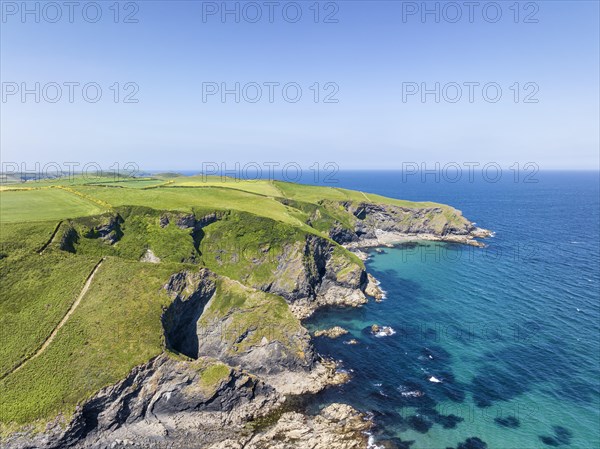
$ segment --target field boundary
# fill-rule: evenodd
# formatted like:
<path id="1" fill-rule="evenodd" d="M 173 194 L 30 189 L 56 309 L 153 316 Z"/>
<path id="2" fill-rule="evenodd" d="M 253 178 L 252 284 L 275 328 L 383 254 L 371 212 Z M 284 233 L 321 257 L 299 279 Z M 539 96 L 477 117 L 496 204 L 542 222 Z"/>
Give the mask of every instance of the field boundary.
<path id="1" fill-rule="evenodd" d="M 43 253 L 47 248 L 53 241 L 56 236 L 57 232 L 58 234 L 59 229 L 63 222 L 63 220 L 60 220 L 57 225 L 55 229 L 47 242 L 37 251 L 39 255 L 42 255 Z"/>
<path id="2" fill-rule="evenodd" d="M 56 185 L 58 186 L 52 186 L 49 188 L 57 188 L 64 191 L 68 192 L 74 195 L 79 197 L 105 209 L 111 210 L 114 208 L 111 204 L 83 193 L 69 187 Z"/>
<path id="3" fill-rule="evenodd" d="M 150 186 L 148 186 L 140 188 L 140 190 L 147 190 L 165 187 L 169 186 L 169 185 L 174 183 L 174 181 L 172 180 L 168 180 L 164 182 L 156 185 Z"/>
<path id="4" fill-rule="evenodd" d="M 285 199 L 289 199 L 287 195 L 285 193 L 274 180 L 271 180 L 270 184 L 280 193 L 281 197 Z"/>

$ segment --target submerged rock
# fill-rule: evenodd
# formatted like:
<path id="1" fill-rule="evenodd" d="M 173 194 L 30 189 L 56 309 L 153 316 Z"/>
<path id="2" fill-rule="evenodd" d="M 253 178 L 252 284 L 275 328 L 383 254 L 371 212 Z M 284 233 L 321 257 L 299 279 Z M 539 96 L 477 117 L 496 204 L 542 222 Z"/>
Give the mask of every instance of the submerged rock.
<path id="1" fill-rule="evenodd" d="M 456 449 L 485 449 L 488 447 L 487 443 L 486 443 L 477 437 L 470 437 L 472 438 L 467 438 L 464 442 L 459 444 Z"/>
<path id="2" fill-rule="evenodd" d="M 499 425 L 505 427 L 512 428 L 516 428 L 520 427 L 520 421 L 517 417 L 513 416 L 507 416 L 505 417 L 497 417 L 493 420 Z"/>

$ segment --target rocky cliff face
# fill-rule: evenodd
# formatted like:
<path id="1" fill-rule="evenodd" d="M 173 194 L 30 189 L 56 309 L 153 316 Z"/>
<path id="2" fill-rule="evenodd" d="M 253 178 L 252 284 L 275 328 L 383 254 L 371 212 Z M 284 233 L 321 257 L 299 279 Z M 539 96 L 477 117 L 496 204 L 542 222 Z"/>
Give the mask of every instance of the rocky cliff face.
<path id="1" fill-rule="evenodd" d="M 164 354 L 145 364 L 135 368 L 123 381 L 102 390 L 78 409 L 68 427 L 64 429 L 57 423 L 51 426 L 45 433 L 28 440 L 21 435 L 11 438 L 2 446 L 8 449 L 38 448 L 42 449 L 74 447 L 83 448 L 105 448 L 131 445 L 137 447 L 202 447 L 243 433 L 243 425 L 251 418 L 256 418 L 268 413 L 280 404 L 282 398 L 276 391 L 255 377 L 240 370 L 223 366 L 223 372 L 215 379 L 203 380 L 203 374 L 218 362 L 205 359 L 192 362 L 176 360 Z M 194 446 L 189 446 L 190 435 L 194 435 Z"/>
<path id="2" fill-rule="evenodd" d="M 269 374 L 296 371 L 310 371 L 317 361 L 308 334 L 298 321 L 288 312 L 288 316 L 283 316 L 279 323 L 252 319 L 250 312 L 244 317 L 246 305 L 241 303 L 236 307 L 228 308 L 221 304 L 240 291 L 252 300 L 248 307 L 255 309 L 262 307 L 270 308 L 270 297 L 263 292 L 255 291 L 229 280 L 219 277 L 206 268 L 198 271 L 186 271 L 174 274 L 165 286 L 166 291 L 173 298 L 173 302 L 165 311 L 162 318 L 167 348 L 183 354 L 194 359 L 204 356 L 210 356 L 234 366 L 239 366 L 255 374 L 265 373 Z M 289 331 L 285 336 L 282 327 Z"/>
<path id="3" fill-rule="evenodd" d="M 79 242 L 81 233 L 85 238 L 92 239 L 99 239 L 110 245 L 114 245 L 123 235 L 121 227 L 124 221 L 122 217 L 118 214 L 107 214 L 90 218 L 88 217 L 78 220 L 86 225 L 79 227 L 80 223 L 70 220 L 60 225 L 56 232 L 60 235 L 62 231 L 60 239 L 59 248 L 64 251 L 75 253 L 76 251 L 75 245 Z"/>
<path id="4" fill-rule="evenodd" d="M 444 215 L 444 210 L 438 207 L 418 209 L 413 209 L 389 205 L 382 205 L 362 203 L 355 208 L 349 207 L 349 211 L 358 218 L 356 226 L 356 234 L 364 238 L 373 238 L 377 229 L 392 232 L 411 234 L 419 234 L 423 233 L 443 235 L 451 234 L 458 235 L 467 235 L 473 226 L 459 215 L 451 218 Z"/>
<path id="5" fill-rule="evenodd" d="M 318 308 L 327 305 L 348 306 L 355 307 L 366 303 L 367 299 L 364 293 L 368 283 L 367 275 L 361 262 L 351 259 L 349 254 L 342 253 L 331 241 L 314 235 L 308 235 L 305 241 L 285 247 L 279 258 L 273 282 L 259 287 L 266 291 L 282 296 L 287 300 L 293 313 L 300 319 L 308 318 Z"/>
<path id="6" fill-rule="evenodd" d="M 165 310 L 161 318 L 165 337 L 165 344 L 168 349 L 178 352 L 194 359 L 199 357 L 199 343 L 202 332 L 198 324 L 205 306 L 215 293 L 216 287 L 216 275 L 208 270 L 202 269 L 196 272 L 185 271 L 174 274 L 165 285 L 165 289 L 173 300 L 169 307 Z"/>
<path id="7" fill-rule="evenodd" d="M 286 247 L 279 258 L 274 282 L 263 287 L 264 290 L 280 295 L 288 300 L 291 309 L 298 318 L 302 319 L 311 315 L 316 309 L 325 305 L 352 306 L 357 306 L 368 302 L 363 292 L 367 285 L 367 276 L 362 264 L 348 258 L 348 255 L 339 253 L 332 242 L 318 236 L 308 235 L 304 243 L 300 242 Z"/>
<path id="8" fill-rule="evenodd" d="M 108 221 L 91 227 L 84 237 L 90 238 L 99 238 L 111 244 L 114 244 L 122 237 L 123 233 L 121 229 L 121 225 L 124 221 L 122 217 L 118 214 L 108 217 Z"/>
<path id="9" fill-rule="evenodd" d="M 460 212 L 447 206 L 418 208 L 412 208 L 383 204 L 346 202 L 341 205 L 355 218 L 352 229 L 336 226 L 331 229 L 330 237 L 338 243 L 351 247 L 378 246 L 392 244 L 411 238 L 420 238 L 431 240 L 447 241 L 482 246 L 475 238 L 486 238 L 492 234 L 488 231 L 478 228 L 468 220 L 463 217 Z"/>

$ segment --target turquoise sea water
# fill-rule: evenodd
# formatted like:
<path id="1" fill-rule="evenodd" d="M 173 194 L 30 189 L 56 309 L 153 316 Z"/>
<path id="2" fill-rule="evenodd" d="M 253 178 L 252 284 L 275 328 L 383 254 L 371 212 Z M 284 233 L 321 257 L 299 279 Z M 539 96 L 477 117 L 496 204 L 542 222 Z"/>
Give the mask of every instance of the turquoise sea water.
<path id="1" fill-rule="evenodd" d="M 361 309 L 323 310 L 307 323 L 312 330 L 340 324 L 351 333 L 336 340 L 316 338 L 317 351 L 340 360 L 343 367 L 352 373 L 352 382 L 319 395 L 317 408 L 331 402 L 345 402 L 373 415 L 377 425 L 373 433 L 378 445 L 387 440 L 391 446 L 418 449 L 485 447 L 496 449 L 573 448 L 600 448 L 600 304 L 600 221 L 598 173 L 538 173 L 538 183 L 516 183 L 512 178 L 494 184 L 483 181 L 450 183 L 403 182 L 398 172 L 348 172 L 340 174 L 340 186 L 411 200 L 431 200 L 453 205 L 481 226 L 497 232 L 484 249 L 436 243 L 423 243 L 388 249 L 383 253 L 372 252 L 367 265 L 388 295 L 383 303 L 371 302 Z M 374 338 L 369 329 L 372 324 L 392 326 L 395 335 Z M 357 345 L 346 344 L 351 337 L 359 340 Z"/>

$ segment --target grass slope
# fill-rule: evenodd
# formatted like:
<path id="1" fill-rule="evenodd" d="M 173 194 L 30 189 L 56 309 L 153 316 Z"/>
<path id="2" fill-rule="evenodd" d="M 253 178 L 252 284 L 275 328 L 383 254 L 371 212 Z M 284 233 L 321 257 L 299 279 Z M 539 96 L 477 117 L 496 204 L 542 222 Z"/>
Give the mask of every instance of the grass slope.
<path id="1" fill-rule="evenodd" d="M 36 254 L 17 258 L 6 258 L 0 261 L 0 279 L 2 279 L 2 294 L 0 298 L 0 359 L 0 377 L 4 376 L 9 370 L 35 351 L 49 335 L 75 300 L 93 266 L 98 260 L 71 256 L 64 253 L 40 256 Z"/>
<path id="2" fill-rule="evenodd" d="M 304 241 L 306 233 L 299 228 L 288 226 L 280 222 L 249 214 L 237 212 L 230 215 L 227 219 L 216 222 L 204 228 L 204 235 L 200 245 L 203 263 L 214 271 L 252 286 L 264 285 L 273 282 L 278 264 L 278 257 L 283 251 L 285 246 Z"/>
<path id="3" fill-rule="evenodd" d="M 0 223 L 0 258 L 4 257 L 10 254 L 23 253 L 23 254 L 32 253 L 40 250 L 49 240 L 59 222 L 57 221 L 51 221 L 47 222 Z"/>
<path id="4" fill-rule="evenodd" d="M 138 263 L 115 258 L 108 258 L 99 270 L 87 294 L 71 317 L 59 332 L 51 345 L 38 357 L 30 361 L 14 374 L 0 380 L 0 422 L 9 428 L 28 423 L 43 421 L 61 413 L 68 417 L 80 401 L 92 395 L 101 388 L 121 380 L 134 366 L 144 363 L 163 351 L 162 330 L 160 319 L 162 308 L 170 302 L 162 289 L 165 279 L 178 268 L 164 264 L 159 265 Z M 77 294 L 84 280 L 80 280 L 73 293 Z M 73 259 L 81 260 L 80 256 L 69 256 Z M 17 336 L 12 341 L 19 342 Z"/>

